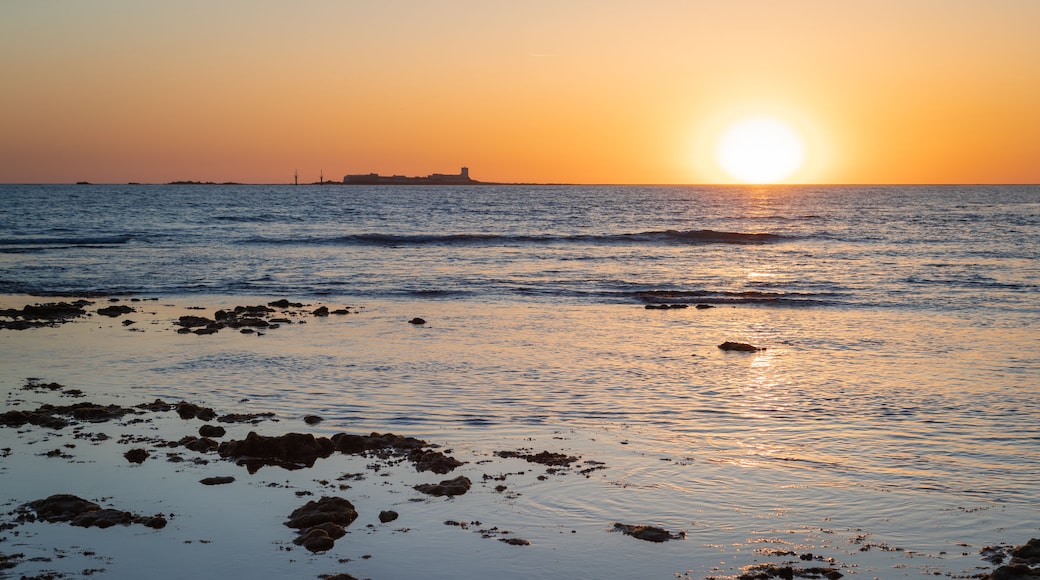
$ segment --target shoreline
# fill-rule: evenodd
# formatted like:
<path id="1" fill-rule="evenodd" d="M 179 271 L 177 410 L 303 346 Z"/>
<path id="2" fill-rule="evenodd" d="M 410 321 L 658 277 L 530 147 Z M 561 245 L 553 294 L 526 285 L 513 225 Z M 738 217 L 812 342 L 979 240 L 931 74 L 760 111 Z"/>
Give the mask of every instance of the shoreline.
<path id="1" fill-rule="evenodd" d="M 348 426 L 362 421 L 332 416 L 307 401 L 285 408 L 282 397 L 300 398 L 304 392 L 241 400 L 217 376 L 176 373 L 177 381 L 205 379 L 174 391 L 185 400 L 164 399 L 165 407 L 112 417 L 105 421 L 76 420 L 60 430 L 28 425 L 0 427 L 7 448 L 0 462 L 5 512 L 0 554 L 23 554 L 5 574 L 125 577 L 148 567 L 162 577 L 180 577 L 188 560 L 210 575 L 395 577 L 434 572 L 464 577 L 523 577 L 554 572 L 603 577 L 619 570 L 611 557 L 574 566 L 563 561 L 572 554 L 630 553 L 635 567 L 623 569 L 653 577 L 669 577 L 678 568 L 649 564 L 668 554 L 691 563 L 712 562 L 714 578 L 782 577 L 786 574 L 862 573 L 872 557 L 903 558 L 878 541 L 838 526 L 828 532 L 833 539 L 848 536 L 848 544 L 750 544 L 746 556 L 725 555 L 730 536 L 747 536 L 691 523 L 696 505 L 679 507 L 680 517 L 652 513 L 625 495 L 642 488 L 651 494 L 676 483 L 636 471 L 622 475 L 626 463 L 652 449 L 633 431 L 591 431 L 584 427 L 550 426 L 537 430 L 489 429 L 486 440 L 473 439 L 479 428 L 452 433 L 435 423 L 386 423 L 377 432 L 424 439 L 429 451 L 464 462 L 443 474 L 420 471 L 408 456 L 373 446 L 371 453 L 349 454 L 337 449 L 300 470 L 265 464 L 253 473 L 233 455 L 221 456 L 220 442 L 246 441 L 251 431 L 268 438 L 292 433 L 332 441 L 337 433 L 370 436 Z M 339 356 L 351 356 L 352 348 L 377 348 L 373 343 L 429 345 L 441 356 L 459 346 L 442 333 L 450 323 L 464 328 L 465 321 L 430 315 L 417 302 L 385 310 L 377 304 L 328 304 L 285 301 L 284 308 L 223 297 L 140 300 L 92 298 L 83 315 L 63 324 L 22 330 L 0 329 L 0 343 L 82 354 L 50 370 L 21 359 L 9 361 L 3 377 L 6 411 L 90 403 L 133 410 L 169 388 L 170 369 L 187 369 L 218 351 L 229 364 L 249 365 L 239 352 L 278 353 L 307 336 L 327 336 Z M 72 494 L 104 507 L 143 516 L 163 515 L 168 525 L 151 530 L 136 524 L 99 529 L 44 522 L 12 522 L 27 503 L 60 493 Z M 298 534 L 284 524 L 292 512 L 324 496 L 339 496 L 351 502 L 358 514 L 329 549 L 312 552 L 293 543 Z M 216 321 L 239 306 L 269 326 L 227 324 L 208 335 L 193 332 L 210 326 L 178 324 L 183 316 Z M 429 495 L 414 486 L 440 484 L 458 477 L 468 477 L 471 486 L 460 495 Z M 59 297 L 3 297 L 0 306 L 13 309 Z M 205 425 L 227 429 L 213 450 L 199 430 Z M 571 503 L 573 497 L 601 495 L 597 511 Z M 129 305 L 135 310 L 105 317 L 98 309 Z M 138 448 L 149 455 L 139 464 L 124 455 Z M 234 477 L 223 485 L 203 485 L 202 479 Z M 691 468 L 708 472 L 712 466 L 691 459 Z M 243 421 L 219 421 L 233 414 L 254 415 Z M 409 324 L 410 316 L 429 316 L 428 324 Z M 211 405 L 214 417 L 200 420 L 199 412 Z M 382 522 L 383 512 L 396 512 L 399 518 Z M 250 372 L 248 380 L 263 380 L 265 373 Z M 1012 547 L 995 548 L 1006 558 Z M 981 573 L 987 564 L 977 554 Z"/>

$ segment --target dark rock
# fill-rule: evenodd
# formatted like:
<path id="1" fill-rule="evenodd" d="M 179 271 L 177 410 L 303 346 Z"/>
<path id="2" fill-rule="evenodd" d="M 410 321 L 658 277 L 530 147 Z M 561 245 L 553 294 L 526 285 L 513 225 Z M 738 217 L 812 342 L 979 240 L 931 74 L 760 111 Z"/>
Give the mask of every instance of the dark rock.
<path id="1" fill-rule="evenodd" d="M 210 477 L 200 480 L 200 483 L 208 486 L 229 484 L 234 482 L 235 478 L 231 476 L 217 476 L 215 477 Z"/>
<path id="2" fill-rule="evenodd" d="M 189 450 L 199 453 L 206 453 L 217 450 L 220 445 L 215 441 L 206 437 L 198 438 L 192 436 L 188 436 L 181 439 L 179 443 Z"/>
<path id="3" fill-rule="evenodd" d="M 694 307 L 697 309 L 708 309 L 715 308 L 715 306 L 711 304 L 698 304 Z"/>
<path id="4" fill-rule="evenodd" d="M 322 306 L 312 311 L 311 315 L 318 317 L 325 317 L 329 315 L 329 310 L 326 306 Z"/>
<path id="5" fill-rule="evenodd" d="M 675 539 L 685 539 L 685 532 L 679 532 L 674 534 L 662 528 L 642 525 L 634 525 L 619 523 L 614 523 L 614 530 L 639 539 L 652 542 L 663 542 Z"/>
<path id="6" fill-rule="evenodd" d="M 318 529 L 322 530 L 328 534 L 332 539 L 338 539 L 346 535 L 346 531 L 344 527 L 336 523 L 330 522 L 326 522 L 311 527 L 306 530 L 307 531 Z"/>
<path id="7" fill-rule="evenodd" d="M 205 327 L 215 322 L 214 321 L 204 317 L 189 315 L 183 315 L 185 316 L 180 316 L 176 324 L 184 328 L 192 328 Z"/>
<path id="8" fill-rule="evenodd" d="M 61 408 L 69 411 L 65 414 L 71 414 L 73 418 L 84 421 L 95 422 L 103 422 L 119 418 L 128 413 L 133 412 L 129 409 L 114 405 L 103 406 L 90 403 L 81 403 Z"/>
<path id="9" fill-rule="evenodd" d="M 499 538 L 499 541 L 506 543 L 510 545 L 519 546 L 524 546 L 529 545 L 532 543 L 526 539 L 518 538 Z"/>
<path id="10" fill-rule="evenodd" d="M 77 516 L 70 521 L 70 525 L 81 527 L 91 527 L 106 528 L 118 525 L 128 525 L 133 522 L 133 515 L 129 512 L 113 509 L 101 509 L 93 511 L 86 512 Z"/>
<path id="11" fill-rule="evenodd" d="M 233 440 L 219 444 L 218 452 L 221 456 L 244 459 L 255 465 L 276 465 L 288 469 L 295 469 L 301 466 L 311 467 L 318 458 L 328 457 L 334 450 L 334 443 L 326 437 L 315 437 L 311 434 L 291 433 L 275 437 L 262 436 L 251 431 L 244 440 Z"/>
<path id="12" fill-rule="evenodd" d="M 472 482 L 466 476 L 460 476 L 450 480 L 444 480 L 437 484 L 420 484 L 413 487 L 423 493 L 435 496 L 453 496 L 465 494 L 471 488 Z"/>
<path id="13" fill-rule="evenodd" d="M 226 433 L 226 428 L 219 426 L 206 424 L 199 427 L 199 434 L 201 437 L 212 438 L 218 438 L 223 437 Z"/>
<path id="14" fill-rule="evenodd" d="M 144 462 L 149 456 L 149 453 L 144 449 L 139 448 L 135 448 L 128 451 L 124 453 L 124 457 L 131 463 L 140 464 Z"/>
<path id="15" fill-rule="evenodd" d="M 426 324 L 426 320 L 423 320 L 425 319 L 418 317 L 416 317 L 408 321 L 410 324 L 417 325 L 421 325 Z"/>
<path id="16" fill-rule="evenodd" d="M 303 535 L 296 541 L 312 553 L 324 552 L 334 547 L 334 540 L 324 530 L 318 529 L 313 529 Z"/>
<path id="17" fill-rule="evenodd" d="M 1012 563 L 1014 564 L 1005 565 L 998 568 L 989 575 L 984 577 L 985 580 L 1033 580 L 1040 579 L 1040 570 L 1034 570 L 1025 564 L 1019 563 Z"/>
<path id="18" fill-rule="evenodd" d="M 542 464 L 549 466 L 567 466 L 580 459 L 574 456 L 570 456 L 560 453 L 553 453 L 546 451 L 541 452 L 537 454 L 528 454 L 516 451 L 499 451 L 494 454 L 504 458 L 522 458 L 529 462 Z"/>
<path id="19" fill-rule="evenodd" d="M 1036 539 L 1031 539 L 1024 545 L 1014 548 L 1011 552 L 1012 558 L 1027 564 L 1035 564 L 1040 563 L 1040 538 Z"/>
<path id="20" fill-rule="evenodd" d="M 70 494 L 56 494 L 47 498 L 30 502 L 27 506 L 36 512 L 36 516 L 40 519 L 49 522 L 57 522 L 70 521 L 76 517 L 89 512 L 97 511 L 102 508 L 97 504 Z"/>
<path id="21" fill-rule="evenodd" d="M 319 416 L 315 415 L 308 415 L 303 418 L 304 422 L 310 425 L 315 425 L 322 422 L 323 418 Z"/>
<path id="22" fill-rule="evenodd" d="M 765 347 L 757 347 L 750 344 L 727 341 L 717 346 L 719 349 L 727 351 L 750 352 L 755 352 L 765 350 Z"/>
<path id="23" fill-rule="evenodd" d="M 255 424 L 262 420 L 274 417 L 274 413 L 268 412 L 264 413 L 233 413 L 220 416 L 217 420 L 218 422 L 227 423 L 245 423 L 247 422 Z"/>
<path id="24" fill-rule="evenodd" d="M 396 511 L 388 510 L 380 511 L 379 518 L 380 523 L 387 523 L 398 519 L 399 515 Z"/>
<path id="25" fill-rule="evenodd" d="M 358 515 L 352 503 L 343 498 L 323 496 L 319 501 L 311 501 L 291 513 L 285 525 L 292 528 L 301 529 L 308 529 L 328 523 L 336 524 L 342 527 L 348 526 L 357 519 Z"/>
<path id="26" fill-rule="evenodd" d="M 71 303 L 64 302 L 28 305 L 20 309 L 6 309 L 0 310 L 0 318 L 11 318 L 11 321 L 0 321 L 0 328 L 19 330 L 61 324 L 86 315 L 85 306 L 92 305 L 91 301 L 79 300 Z"/>
<path id="27" fill-rule="evenodd" d="M 106 528 L 116 525 L 140 524 L 157 529 L 166 526 L 166 520 L 161 516 L 137 516 L 129 512 L 114 509 L 102 508 L 97 504 L 70 494 L 57 494 L 44 499 L 34 501 L 24 506 L 23 510 L 30 510 L 35 512 L 35 517 L 46 522 L 67 522 L 73 526 Z M 23 511 L 22 517 L 29 515 Z"/>
<path id="28" fill-rule="evenodd" d="M 416 449 L 411 452 L 408 457 L 410 461 L 414 462 L 416 466 L 416 470 L 420 472 L 429 471 L 439 474 L 445 474 L 464 464 L 463 462 L 439 452 L 427 449 Z"/>
<path id="29" fill-rule="evenodd" d="M 177 403 L 176 409 L 179 416 L 183 419 L 188 420 L 196 418 L 203 421 L 209 421 L 216 418 L 216 414 L 213 409 L 206 407 L 202 407 L 198 405 L 184 401 Z"/>
<path id="30" fill-rule="evenodd" d="M 124 305 L 113 305 L 96 310 L 98 314 L 114 318 L 124 314 L 130 313 L 136 311 L 132 307 Z"/>
<path id="31" fill-rule="evenodd" d="M 362 435 L 343 433 L 334 434 L 331 439 L 336 450 L 348 454 L 359 454 L 365 451 L 366 447 L 366 438 Z"/>

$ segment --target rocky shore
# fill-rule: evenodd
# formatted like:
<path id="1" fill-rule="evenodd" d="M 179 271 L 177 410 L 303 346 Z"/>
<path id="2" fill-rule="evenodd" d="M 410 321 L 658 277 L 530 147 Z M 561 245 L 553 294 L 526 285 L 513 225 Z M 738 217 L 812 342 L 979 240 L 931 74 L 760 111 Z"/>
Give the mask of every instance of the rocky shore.
<path id="1" fill-rule="evenodd" d="M 565 447 L 529 447 L 493 450 L 483 457 L 461 457 L 437 442 L 391 432 L 310 431 L 328 422 L 318 413 L 287 417 L 272 411 L 211 408 L 205 401 L 151 399 L 120 404 L 97 400 L 102 394 L 36 377 L 11 386 L 0 416 L 0 435 L 5 443 L 0 454 L 0 479 L 33 477 L 32 473 L 17 473 L 6 466 L 36 461 L 64 461 L 77 470 L 129 469 L 161 479 L 187 468 L 198 475 L 190 500 L 174 505 L 159 497 L 127 506 L 116 477 L 112 488 L 99 493 L 73 479 L 62 482 L 62 491 L 29 498 L 0 497 L 6 507 L 0 518 L 0 576 L 35 579 L 104 576 L 106 565 L 69 571 L 67 546 L 54 545 L 52 556 L 26 556 L 23 545 L 48 543 L 41 526 L 70 526 L 100 533 L 125 528 L 155 544 L 191 541 L 171 539 L 170 528 L 196 514 L 228 501 L 225 490 L 282 494 L 278 506 L 293 500 L 296 507 L 270 510 L 258 504 L 258 518 L 281 532 L 284 543 L 254 547 L 284 553 L 287 565 L 304 553 L 328 566 L 321 578 L 348 580 L 351 561 L 371 555 L 338 556 L 346 538 L 382 530 L 399 534 L 413 533 L 418 515 L 432 502 L 448 502 L 459 515 L 437 524 L 442 528 L 468 531 L 519 550 L 539 548 L 537 543 L 510 530 L 509 522 L 484 523 L 467 502 L 476 493 L 509 503 L 523 493 L 520 486 L 563 485 L 576 478 L 588 478 L 610 469 L 609 463 L 585 458 Z M 224 332 L 262 336 L 289 324 L 306 324 L 316 318 L 357 315 L 365 311 L 357 306 L 333 307 L 280 300 L 258 305 L 216 309 L 161 321 L 160 332 L 204 337 Z M 0 310 L 0 332 L 27 332 L 99 317 L 115 321 L 132 333 L 144 311 L 142 300 L 86 299 Z M 802 549 L 766 555 L 779 561 L 756 564 L 717 579 L 753 580 L 775 578 L 840 578 L 856 572 L 844 563 Z M 995 569 L 975 576 L 994 580 L 1040 578 L 1040 539 L 1022 545 L 986 547 L 978 558 Z M 603 519 L 601 533 L 637 543 L 660 544 L 690 541 L 690 530 L 670 528 L 648 519 L 641 521 Z M 270 473 L 321 472 L 306 486 L 277 482 L 278 476 L 261 483 L 254 475 Z M 382 506 L 354 488 L 359 482 L 380 482 L 389 491 Z M 758 352 L 762 347 L 726 341 L 717 348 L 737 352 Z M 95 547 L 78 554 L 81 559 L 97 558 Z M 417 317 L 401 323 L 420 324 Z"/>

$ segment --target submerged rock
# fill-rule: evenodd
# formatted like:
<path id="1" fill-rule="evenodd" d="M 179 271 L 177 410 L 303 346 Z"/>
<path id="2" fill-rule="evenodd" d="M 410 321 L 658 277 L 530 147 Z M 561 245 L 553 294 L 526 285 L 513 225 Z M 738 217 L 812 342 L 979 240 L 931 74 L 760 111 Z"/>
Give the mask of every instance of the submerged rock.
<path id="1" fill-rule="evenodd" d="M 116 525 L 139 524 L 156 529 L 164 528 L 167 523 L 166 519 L 160 515 L 150 516 L 140 516 L 124 511 L 102 507 L 95 503 L 70 494 L 56 494 L 44 499 L 34 501 L 26 504 L 25 509 L 34 511 L 37 518 L 47 522 L 66 522 L 73 526 L 106 528 Z M 28 515 L 23 509 L 23 517 Z"/>
<path id="2" fill-rule="evenodd" d="M 416 470 L 420 472 L 429 471 L 439 474 L 447 474 L 464 463 L 440 452 L 427 449 L 415 449 L 409 456 L 409 460 L 415 463 Z"/>
<path id="3" fill-rule="evenodd" d="M 450 480 L 445 480 L 435 484 L 421 484 L 414 486 L 414 489 L 426 494 L 436 496 L 453 496 L 465 494 L 471 487 L 472 483 L 470 479 L 464 476 L 460 476 Z"/>
<path id="4" fill-rule="evenodd" d="M 237 458 L 242 463 L 258 468 L 263 465 L 275 465 L 288 469 L 297 469 L 301 467 L 311 467 L 318 458 L 326 458 L 334 452 L 333 442 L 326 437 L 316 437 L 312 434 L 292 433 L 274 437 L 263 436 L 251 431 L 244 440 L 234 440 L 221 443 L 217 450 L 222 457 Z"/>
<path id="5" fill-rule="evenodd" d="M 518 451 L 499 451 L 494 454 L 504 458 L 520 458 L 532 463 L 537 463 L 549 466 L 556 466 L 558 467 L 567 466 L 579 460 L 577 456 L 570 456 L 560 453 L 553 453 L 546 450 L 536 454 L 525 453 Z"/>
<path id="6" fill-rule="evenodd" d="M 719 349 L 727 351 L 750 352 L 755 352 L 765 350 L 767 349 L 764 347 L 759 347 L 746 343 L 745 343 L 727 341 L 717 346 Z"/>
<path id="7" fill-rule="evenodd" d="M 210 477 L 200 480 L 200 483 L 208 486 L 229 484 L 234 482 L 235 478 L 231 476 L 216 476 L 214 477 Z"/>
<path id="8" fill-rule="evenodd" d="M 642 525 L 635 525 L 619 523 L 614 523 L 614 531 L 619 531 L 627 535 L 643 540 L 653 542 L 663 542 L 676 539 L 685 539 L 685 532 L 672 533 L 662 528 L 658 527 Z"/>

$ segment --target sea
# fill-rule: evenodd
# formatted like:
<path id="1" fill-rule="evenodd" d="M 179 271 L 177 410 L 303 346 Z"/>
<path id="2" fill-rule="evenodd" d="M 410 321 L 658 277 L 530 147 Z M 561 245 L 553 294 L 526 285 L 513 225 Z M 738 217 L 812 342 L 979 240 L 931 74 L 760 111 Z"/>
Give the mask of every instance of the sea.
<path id="1" fill-rule="evenodd" d="M 391 431 L 442 443 L 475 465 L 498 450 L 526 448 L 578 454 L 597 469 L 497 499 L 489 496 L 485 516 L 523 536 L 531 546 L 476 544 L 475 552 L 453 553 L 449 542 L 401 534 L 411 549 L 353 559 L 351 573 L 362 577 L 735 578 L 771 564 L 834 567 L 847 576 L 869 578 L 969 577 L 993 569 L 980 552 L 1040 537 L 1040 185 L 751 186 L 509 185 L 450 186 L 238 185 L 82 185 L 0 185 L 0 296 L 56 301 L 74 297 L 136 299 L 203 308 L 285 299 L 354 309 L 341 323 L 316 321 L 249 340 L 187 336 L 185 345 L 142 353 L 127 341 L 98 341 L 78 350 L 21 338 L 34 331 L 3 331 L 3 387 L 14 388 L 31 376 L 96 391 L 131 384 L 133 394 L 299 416 L 316 412 L 325 418 L 316 431 Z M 612 532 L 615 522 L 660 526 L 686 536 L 660 545 Z M 763 349 L 732 353 L 717 347 L 728 340 Z"/>

